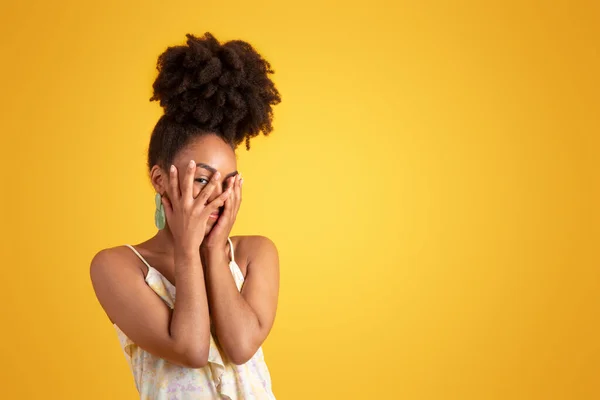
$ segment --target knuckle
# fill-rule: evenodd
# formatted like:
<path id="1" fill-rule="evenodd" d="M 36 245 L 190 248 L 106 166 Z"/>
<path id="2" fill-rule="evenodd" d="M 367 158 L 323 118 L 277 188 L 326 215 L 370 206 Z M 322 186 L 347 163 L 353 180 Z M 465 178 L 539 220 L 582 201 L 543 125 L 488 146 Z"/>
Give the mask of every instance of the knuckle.
<path id="1" fill-rule="evenodd" d="M 190 200 L 186 200 L 182 202 L 182 206 L 183 210 L 184 210 L 189 213 L 190 212 L 193 210 L 193 202 L 189 201 Z"/>

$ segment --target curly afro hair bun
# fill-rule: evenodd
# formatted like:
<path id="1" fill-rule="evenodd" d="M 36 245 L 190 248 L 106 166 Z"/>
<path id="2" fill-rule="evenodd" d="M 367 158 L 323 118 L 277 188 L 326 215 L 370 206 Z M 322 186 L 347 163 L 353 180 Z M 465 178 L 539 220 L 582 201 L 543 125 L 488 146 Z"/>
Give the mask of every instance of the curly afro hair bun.
<path id="1" fill-rule="evenodd" d="M 150 100 L 159 102 L 165 113 L 153 132 L 149 154 L 152 153 L 152 139 L 159 139 L 162 154 L 149 155 L 149 164 L 173 157 L 175 148 L 168 151 L 163 146 L 171 144 L 182 143 L 193 134 L 189 131 L 216 133 L 234 147 L 245 141 L 247 150 L 250 148 L 250 139 L 262 133 L 267 136 L 273 129 L 272 124 L 273 113 L 272 107 L 281 101 L 280 94 L 269 77 L 273 72 L 269 63 L 259 55 L 249 43 L 238 40 L 230 41 L 222 44 L 211 34 L 207 32 L 200 38 L 188 33 L 186 45 L 169 47 L 159 56 L 157 64 L 158 75 L 153 85 L 153 95 Z M 186 137 L 166 138 L 165 135 L 182 135 Z"/>

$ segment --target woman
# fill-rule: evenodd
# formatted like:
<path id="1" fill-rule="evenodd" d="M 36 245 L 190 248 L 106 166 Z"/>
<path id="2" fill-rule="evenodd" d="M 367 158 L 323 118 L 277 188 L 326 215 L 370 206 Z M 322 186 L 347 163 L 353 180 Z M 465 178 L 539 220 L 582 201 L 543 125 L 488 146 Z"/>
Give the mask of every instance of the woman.
<path id="1" fill-rule="evenodd" d="M 269 64 L 245 41 L 232 41 L 222 44 L 207 32 L 203 37 L 187 36 L 187 45 L 168 48 L 158 59 L 158 76 L 153 84 L 154 94 L 151 100 L 158 100 L 165 111 L 151 134 L 148 155 L 149 176 L 156 193 L 155 222 L 159 232 L 145 242 L 102 250 L 91 261 L 91 277 L 96 296 L 116 330 L 142 399 L 273 399 L 270 377 L 261 348 L 274 322 L 278 298 L 279 272 L 277 249 L 269 239 L 259 236 L 228 237 L 240 206 L 243 179 L 237 170 L 235 152 L 237 146 L 262 132 L 266 135 L 272 131 L 272 106 L 280 102 L 280 96 L 269 76 L 273 72 Z"/>

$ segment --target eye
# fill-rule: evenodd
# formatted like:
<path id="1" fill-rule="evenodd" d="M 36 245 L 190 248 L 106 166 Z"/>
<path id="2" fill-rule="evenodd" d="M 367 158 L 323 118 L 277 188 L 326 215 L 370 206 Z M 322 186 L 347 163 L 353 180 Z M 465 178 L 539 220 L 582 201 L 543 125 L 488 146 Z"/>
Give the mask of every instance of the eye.
<path id="1" fill-rule="evenodd" d="M 208 179 L 204 178 L 196 178 L 195 181 L 200 183 L 204 185 L 208 183 Z"/>

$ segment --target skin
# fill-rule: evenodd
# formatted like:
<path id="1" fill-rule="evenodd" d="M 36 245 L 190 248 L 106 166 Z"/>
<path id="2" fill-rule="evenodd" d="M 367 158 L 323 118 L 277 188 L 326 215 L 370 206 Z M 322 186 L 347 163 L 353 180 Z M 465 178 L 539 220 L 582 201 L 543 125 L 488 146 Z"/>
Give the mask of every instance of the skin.
<path id="1" fill-rule="evenodd" d="M 172 173 L 154 165 L 149 174 L 155 190 L 162 194 L 168 225 L 151 238 L 134 246 L 146 260 L 177 288 L 176 305 L 172 311 L 145 282 L 147 268 L 131 250 L 123 246 L 101 250 L 92 260 L 90 274 L 96 295 L 111 322 L 115 323 L 140 348 L 183 367 L 200 368 L 207 365 L 211 322 L 214 327 L 215 339 L 230 361 L 235 364 L 244 364 L 253 356 L 269 334 L 273 324 L 277 307 L 279 284 L 279 263 L 277 249 L 271 240 L 262 236 L 231 236 L 236 260 L 246 280 L 240 293 L 229 270 L 230 252 L 228 238 L 241 204 L 243 179 L 238 175 L 234 149 L 216 135 L 206 135 L 195 139 L 177 154 L 173 162 L 175 169 Z M 208 216 L 214 212 L 220 212 L 218 219 Z"/>

